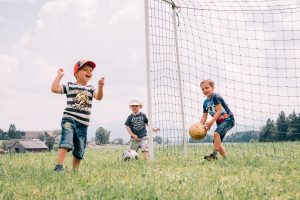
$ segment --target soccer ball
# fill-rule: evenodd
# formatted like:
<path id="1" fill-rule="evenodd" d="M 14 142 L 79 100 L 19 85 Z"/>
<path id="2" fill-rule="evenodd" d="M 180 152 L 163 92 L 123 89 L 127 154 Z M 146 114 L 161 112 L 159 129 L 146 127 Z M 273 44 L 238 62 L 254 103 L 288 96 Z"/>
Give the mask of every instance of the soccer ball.
<path id="1" fill-rule="evenodd" d="M 191 125 L 189 129 L 189 133 L 192 139 L 199 140 L 203 139 L 206 136 L 207 132 L 204 125 L 200 123 L 195 123 Z"/>
<path id="2" fill-rule="evenodd" d="M 138 158 L 138 153 L 134 150 L 131 149 L 124 151 L 122 155 L 122 159 L 125 161 L 133 160 L 137 160 Z"/>

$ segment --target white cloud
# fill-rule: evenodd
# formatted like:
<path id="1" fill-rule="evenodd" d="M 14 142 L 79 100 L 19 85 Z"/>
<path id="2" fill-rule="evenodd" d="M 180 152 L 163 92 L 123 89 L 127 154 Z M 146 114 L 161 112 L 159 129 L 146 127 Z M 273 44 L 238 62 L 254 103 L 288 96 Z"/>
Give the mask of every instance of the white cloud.
<path id="1" fill-rule="evenodd" d="M 0 16 L 0 25 L 2 23 L 6 23 L 7 21 L 7 19 L 3 17 Z"/>
<path id="2" fill-rule="evenodd" d="M 0 76 L 1 84 L 3 85 L 10 86 L 16 82 L 15 76 L 17 71 L 18 71 L 18 58 L 12 55 L 7 54 L 5 55 L 0 55 L 1 71 Z M 8 87 L 3 87 L 4 89 Z"/>
<path id="3" fill-rule="evenodd" d="M 99 77 L 106 76 L 106 82 L 104 92 L 104 98 L 101 102 L 94 101 L 93 110 L 91 119 L 98 125 L 113 127 L 115 132 L 123 132 L 124 128 L 123 124 L 129 113 L 128 101 L 131 96 L 139 96 L 146 100 L 145 91 L 144 46 L 143 2 L 136 0 L 127 0 L 121 2 L 117 0 L 104 1 L 90 0 L 83 1 L 77 0 L 60 0 L 45 3 L 37 14 L 28 17 L 37 18 L 34 27 L 28 27 L 18 40 L 7 50 L 10 54 L 0 55 L 0 66 L 10 66 L 2 70 L 0 83 L 8 83 L 7 91 L 11 91 L 0 104 L 0 110 L 8 114 L 5 120 L 1 120 L 0 128 L 7 128 L 10 123 L 15 123 L 18 128 L 25 130 L 39 130 L 59 128 L 61 116 L 66 103 L 64 96 L 51 93 L 50 87 L 59 67 L 63 67 L 67 73 L 61 82 L 74 81 L 72 70 L 75 62 L 82 57 L 94 60 L 97 64 L 91 84 L 96 84 Z M 9 76 L 3 74 L 13 74 Z"/>

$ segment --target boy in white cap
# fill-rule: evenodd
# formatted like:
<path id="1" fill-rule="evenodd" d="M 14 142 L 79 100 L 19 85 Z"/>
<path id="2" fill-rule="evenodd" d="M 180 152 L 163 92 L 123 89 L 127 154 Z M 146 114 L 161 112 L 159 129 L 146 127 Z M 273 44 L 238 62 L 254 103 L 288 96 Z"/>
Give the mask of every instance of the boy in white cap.
<path id="1" fill-rule="evenodd" d="M 64 69 L 59 69 L 56 77 L 52 84 L 51 91 L 55 93 L 66 94 L 67 98 L 67 105 L 64 111 L 63 116 L 61 123 L 62 130 L 57 159 L 57 163 L 53 171 L 60 172 L 63 170 L 63 164 L 66 156 L 68 152 L 72 150 L 73 157 L 73 161 L 72 163 L 73 169 L 78 169 L 84 154 L 86 146 L 87 134 L 87 129 L 90 121 L 90 117 L 93 97 L 97 100 L 101 100 L 103 98 L 103 94 L 104 78 L 102 78 L 98 81 L 98 85 L 97 90 L 93 86 L 88 84 L 92 77 L 92 73 L 96 65 L 94 62 L 87 60 L 79 60 L 74 66 L 74 75 L 76 79 L 76 83 L 69 82 L 66 84 L 59 84 L 64 74 Z"/>
<path id="2" fill-rule="evenodd" d="M 132 114 L 129 115 L 125 123 L 127 130 L 131 137 L 130 144 L 131 142 L 131 147 L 129 147 L 137 152 L 140 147 L 142 150 L 144 160 L 148 159 L 149 155 L 149 151 L 148 140 L 147 134 L 146 125 L 148 125 L 148 119 L 146 115 L 140 111 L 143 105 L 142 101 L 138 98 L 134 98 L 130 100 L 129 105 L 130 109 L 132 110 Z M 155 132 L 159 131 L 159 128 L 153 128 L 154 133 Z"/>

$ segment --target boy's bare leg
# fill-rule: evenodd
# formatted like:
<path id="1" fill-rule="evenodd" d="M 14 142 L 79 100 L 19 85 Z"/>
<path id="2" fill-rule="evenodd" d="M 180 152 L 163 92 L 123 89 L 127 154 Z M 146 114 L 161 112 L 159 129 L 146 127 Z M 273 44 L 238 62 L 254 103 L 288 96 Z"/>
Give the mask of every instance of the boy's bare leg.
<path id="1" fill-rule="evenodd" d="M 222 146 L 221 141 L 220 135 L 216 132 L 214 134 L 214 149 L 220 153 L 222 157 L 226 157 L 227 154 L 225 148 Z"/>
<path id="2" fill-rule="evenodd" d="M 148 159 L 149 155 L 150 154 L 146 151 L 142 152 L 143 154 L 143 159 L 146 160 Z"/>
<path id="3" fill-rule="evenodd" d="M 219 151 L 220 155 L 225 158 L 227 155 L 227 153 L 225 147 L 222 145 L 221 144 Z"/>
<path id="4" fill-rule="evenodd" d="M 65 158 L 68 152 L 68 149 L 64 148 L 60 148 L 58 149 L 57 164 L 63 165 Z"/>
<path id="5" fill-rule="evenodd" d="M 78 158 L 73 157 L 72 166 L 73 164 L 73 169 L 77 170 L 79 168 L 81 160 L 77 159 Z"/>

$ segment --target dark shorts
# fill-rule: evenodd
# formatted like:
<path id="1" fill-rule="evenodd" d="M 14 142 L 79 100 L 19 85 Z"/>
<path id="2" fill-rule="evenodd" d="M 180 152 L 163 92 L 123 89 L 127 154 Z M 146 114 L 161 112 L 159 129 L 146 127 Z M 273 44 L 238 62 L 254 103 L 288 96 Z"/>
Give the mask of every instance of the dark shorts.
<path id="1" fill-rule="evenodd" d="M 74 157 L 80 160 L 82 160 L 85 151 L 87 138 L 87 126 L 80 123 L 71 118 L 69 118 L 63 117 L 61 123 L 62 131 L 61 136 L 61 140 L 59 144 L 60 149 L 61 148 L 65 148 L 69 151 L 73 150 L 72 153 Z"/>
<path id="2" fill-rule="evenodd" d="M 214 131 L 217 132 L 220 136 L 222 142 L 227 132 L 234 126 L 235 122 L 234 118 L 235 117 L 231 116 L 227 118 L 222 122 L 223 123 L 217 125 L 217 129 Z"/>

